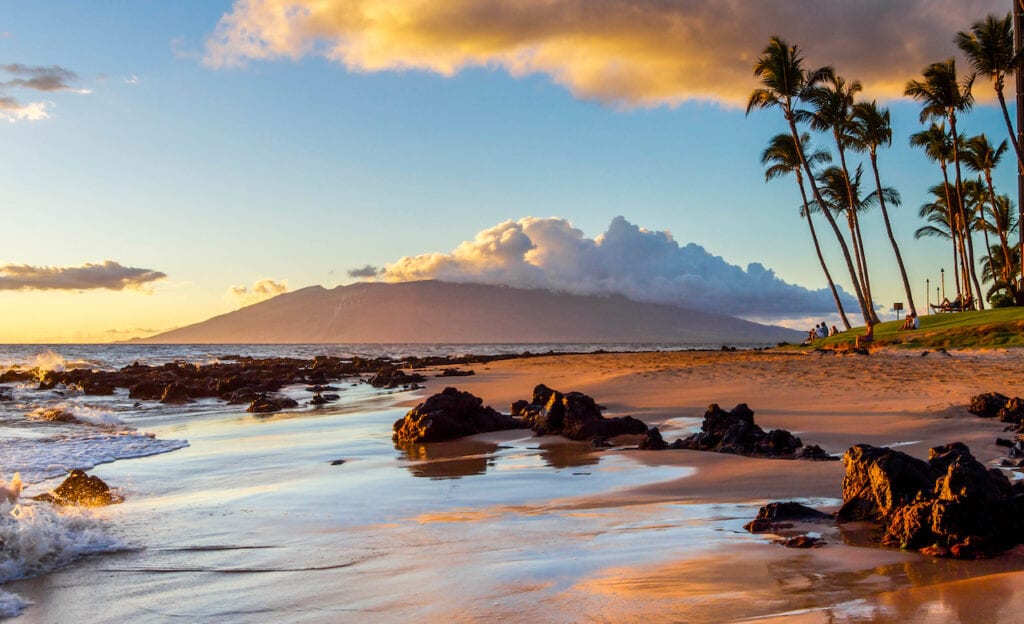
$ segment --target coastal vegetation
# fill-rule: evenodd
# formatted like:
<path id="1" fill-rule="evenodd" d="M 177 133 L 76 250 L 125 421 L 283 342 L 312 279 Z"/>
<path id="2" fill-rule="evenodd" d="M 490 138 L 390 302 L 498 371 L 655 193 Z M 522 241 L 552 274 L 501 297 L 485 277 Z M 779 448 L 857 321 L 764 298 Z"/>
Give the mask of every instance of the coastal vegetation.
<path id="1" fill-rule="evenodd" d="M 1015 49 L 1011 14 L 1002 17 L 991 15 L 955 35 L 953 41 L 971 65 L 969 74 L 959 72 L 954 58 L 934 62 L 923 69 L 920 77 L 906 81 L 904 95 L 920 103 L 920 120 L 927 128 L 908 137 L 910 145 L 922 149 L 925 156 L 939 166 L 942 180 L 928 189 L 932 199 L 918 209 L 925 224 L 914 232 L 915 239 L 933 237 L 949 241 L 953 261 L 953 279 L 957 300 L 978 309 L 1024 304 L 1019 209 L 1008 195 L 998 193 L 992 173 L 1012 148 L 1020 174 L 1024 176 L 1024 161 L 1005 99 L 1005 79 L 1021 69 L 1024 52 Z M 801 216 L 806 218 L 816 254 L 835 301 L 837 314 L 846 330 L 851 326 L 833 275 L 819 237 L 813 221 L 823 218 L 833 235 L 853 291 L 865 324 L 880 324 L 869 266 L 878 266 L 877 259 L 868 257 L 866 242 L 877 234 L 864 215 L 877 208 L 892 251 L 892 264 L 876 274 L 900 276 L 909 313 L 922 314 L 915 303 L 906 265 L 889 212 L 903 203 L 898 189 L 883 185 L 884 170 L 879 161 L 879 151 L 892 145 L 891 113 L 874 100 L 860 99 L 861 83 L 838 74 L 835 67 L 807 68 L 800 47 L 774 36 L 754 64 L 753 73 L 762 85 L 750 94 L 746 114 L 759 109 L 779 109 L 790 132 L 773 136 L 761 157 L 767 180 L 790 174 L 796 181 L 802 198 Z M 974 92 L 979 78 L 989 79 L 1003 114 L 1009 140 L 962 132 L 975 103 Z M 811 143 L 816 137 L 831 145 L 831 152 Z M 862 178 L 869 167 L 869 181 Z"/>
<path id="2" fill-rule="evenodd" d="M 912 349 L 968 348 L 983 349 L 991 348 L 1024 347 L 1024 307 L 1017 306 L 978 311 L 941 314 L 931 314 L 920 316 L 920 328 L 915 330 L 900 330 L 903 320 L 884 322 L 874 326 L 874 347 L 890 347 Z M 811 349 L 818 348 L 843 350 L 854 346 L 856 337 L 864 333 L 864 328 L 856 328 L 852 331 L 842 332 L 834 336 L 813 341 L 800 349 Z"/>

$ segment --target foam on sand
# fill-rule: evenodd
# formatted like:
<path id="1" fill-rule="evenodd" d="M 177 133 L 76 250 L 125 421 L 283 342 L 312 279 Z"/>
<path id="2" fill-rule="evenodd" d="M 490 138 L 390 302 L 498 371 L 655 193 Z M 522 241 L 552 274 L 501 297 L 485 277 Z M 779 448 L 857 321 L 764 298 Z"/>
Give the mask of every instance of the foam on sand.
<path id="1" fill-rule="evenodd" d="M 0 585 L 15 580 L 43 574 L 62 567 L 83 556 L 127 550 L 128 545 L 106 532 L 98 518 L 90 510 L 74 509 L 58 509 L 42 504 L 13 504 L 0 501 Z M 15 594 L 0 590 L 0 617 L 15 617 L 30 603 Z"/>

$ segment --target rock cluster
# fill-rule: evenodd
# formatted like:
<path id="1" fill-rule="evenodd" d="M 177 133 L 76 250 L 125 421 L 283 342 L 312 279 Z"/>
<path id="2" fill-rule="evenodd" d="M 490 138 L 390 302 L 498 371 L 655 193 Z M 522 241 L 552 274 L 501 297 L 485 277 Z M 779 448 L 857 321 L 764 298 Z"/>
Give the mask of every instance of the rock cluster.
<path id="1" fill-rule="evenodd" d="M 380 369 L 368 382 L 375 388 L 393 389 L 414 386 L 426 379 L 422 374 L 416 373 L 409 374 L 400 368 L 391 366 Z"/>
<path id="2" fill-rule="evenodd" d="M 788 502 L 776 502 L 770 503 L 760 508 L 754 520 L 744 525 L 745 529 L 753 533 L 772 531 L 792 526 L 792 522 L 829 522 L 834 521 L 834 517 L 830 514 L 819 511 L 800 503 L 790 501 Z"/>
<path id="3" fill-rule="evenodd" d="M 968 410 L 973 414 L 983 418 L 997 418 L 1003 422 L 1020 425 L 1024 420 L 1024 399 L 1016 397 L 1011 398 L 996 392 L 989 392 L 972 397 Z"/>
<path id="4" fill-rule="evenodd" d="M 521 421 L 485 406 L 480 398 L 452 387 L 448 387 L 438 394 L 433 395 L 408 412 L 405 416 L 394 423 L 393 441 L 397 444 L 422 443 L 443 441 L 483 432 L 519 428 L 523 426 Z"/>
<path id="5" fill-rule="evenodd" d="M 299 406 L 298 402 L 292 398 L 281 395 L 266 393 L 262 393 L 251 402 L 246 411 L 252 413 L 271 413 Z"/>
<path id="6" fill-rule="evenodd" d="M 963 443 L 954 443 L 930 449 L 927 463 L 898 451 L 861 444 L 850 448 L 844 456 L 846 471 L 843 483 L 843 504 L 838 513 L 839 520 L 873 520 L 883 524 L 885 544 L 923 551 L 927 554 L 960 558 L 978 558 L 996 554 L 1024 540 L 1024 487 L 1020 483 L 1012 485 L 1000 470 L 987 468 L 976 460 Z"/>
<path id="7" fill-rule="evenodd" d="M 818 446 L 805 447 L 800 439 L 787 430 L 776 429 L 766 432 L 754 422 L 754 412 L 743 402 L 727 413 L 716 404 L 711 404 L 705 413 L 700 432 L 675 441 L 670 448 L 708 451 L 760 457 L 809 459 L 816 460 L 836 460 Z"/>
<path id="8" fill-rule="evenodd" d="M 629 416 L 606 418 L 601 413 L 604 408 L 596 403 L 592 397 L 579 392 L 562 393 L 541 384 L 534 388 L 531 400 L 519 400 L 512 405 L 512 415 L 521 418 L 524 424 L 538 435 L 560 435 L 575 440 L 603 440 L 624 434 L 644 434 L 648 429 L 646 424 L 636 418 Z"/>
<path id="9" fill-rule="evenodd" d="M 99 477 L 88 475 L 82 470 L 76 469 L 71 471 L 67 478 L 56 488 L 50 492 L 33 497 L 34 500 L 49 502 L 62 506 L 83 506 L 87 507 L 108 505 L 122 502 L 123 499 L 112 492 L 107 484 Z"/>

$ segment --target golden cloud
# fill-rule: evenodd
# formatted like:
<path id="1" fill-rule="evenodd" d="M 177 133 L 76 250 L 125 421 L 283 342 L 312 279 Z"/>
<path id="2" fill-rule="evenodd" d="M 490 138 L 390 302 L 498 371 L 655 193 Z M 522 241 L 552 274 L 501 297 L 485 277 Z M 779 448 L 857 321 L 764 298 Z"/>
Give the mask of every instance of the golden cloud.
<path id="1" fill-rule="evenodd" d="M 499 68 L 516 77 L 544 73 L 577 96 L 628 107 L 671 106 L 690 100 L 711 101 L 730 106 L 744 105 L 754 85 L 751 66 L 771 35 L 779 35 L 804 48 L 809 65 L 834 65 L 840 73 L 864 83 L 867 96 L 883 98 L 902 95 L 903 85 L 927 64 L 955 55 L 954 35 L 990 13 L 1006 14 L 1007 2 L 993 0 L 765 0 L 503 0 L 237 0 L 206 43 L 205 63 L 213 67 L 238 66 L 251 60 L 298 59 L 312 54 L 340 62 L 352 71 L 419 70 L 450 76 L 468 67 Z"/>
<path id="2" fill-rule="evenodd" d="M 228 295 L 235 299 L 240 307 L 252 305 L 284 293 L 288 291 L 287 280 L 277 282 L 271 279 L 263 279 L 255 282 L 251 288 L 243 285 L 237 286 L 233 286 L 228 289 Z"/>
<path id="3" fill-rule="evenodd" d="M 100 263 L 87 263 L 78 267 L 53 267 L 11 264 L 0 266 L 0 291 L 13 290 L 62 290 L 79 291 L 101 289 L 118 291 L 127 289 L 149 293 L 149 283 L 166 278 L 166 273 L 143 268 L 126 267 L 114 261 L 107 260 Z"/>

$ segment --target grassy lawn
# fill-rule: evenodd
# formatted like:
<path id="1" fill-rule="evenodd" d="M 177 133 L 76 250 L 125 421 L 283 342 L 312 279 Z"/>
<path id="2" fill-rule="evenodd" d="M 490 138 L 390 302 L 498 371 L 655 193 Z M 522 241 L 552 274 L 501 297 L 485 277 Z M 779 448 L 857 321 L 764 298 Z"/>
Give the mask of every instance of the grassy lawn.
<path id="1" fill-rule="evenodd" d="M 1024 347 L 1024 306 L 990 310 L 926 315 L 920 317 L 920 330 L 897 331 L 904 321 L 883 322 L 875 327 L 873 345 L 909 348 L 985 348 Z M 816 340 L 800 349 L 826 348 L 831 349 L 844 349 L 854 346 L 855 337 L 865 332 L 862 326 L 832 337 Z"/>

